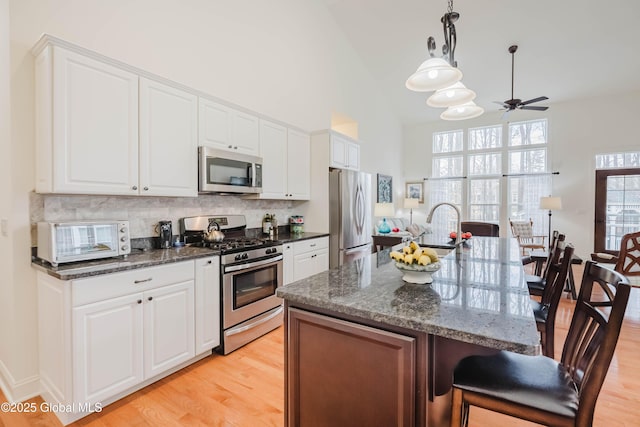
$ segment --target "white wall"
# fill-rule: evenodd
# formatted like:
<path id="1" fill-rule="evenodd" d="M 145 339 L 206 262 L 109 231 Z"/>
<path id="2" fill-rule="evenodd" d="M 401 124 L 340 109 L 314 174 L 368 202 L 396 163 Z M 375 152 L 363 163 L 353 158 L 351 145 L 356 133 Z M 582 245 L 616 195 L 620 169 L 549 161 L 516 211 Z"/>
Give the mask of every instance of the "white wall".
<path id="1" fill-rule="evenodd" d="M 11 105 L 6 104 L 7 97 L 0 96 L 0 112 L 3 126 L 11 117 L 11 143 L 6 144 L 4 126 L 1 135 L 3 152 L 11 152 L 11 158 L 0 160 L 9 166 L 11 179 L 3 182 L 0 196 L 9 206 L 0 205 L 0 216 L 9 208 L 10 238 L 1 240 L 3 252 L 15 257 L 0 257 L 3 275 L 0 291 L 2 315 L 7 319 L 0 324 L 0 380 L 9 398 L 21 399 L 32 393 L 37 380 L 37 348 L 35 278 L 30 265 L 30 218 L 45 217 L 55 211 L 29 212 L 30 199 L 35 199 L 34 210 L 48 203 L 32 195 L 34 184 L 34 71 L 34 62 L 30 49 L 43 33 L 47 33 L 305 130 L 311 131 L 330 128 L 331 111 L 342 112 L 359 122 L 360 138 L 363 142 L 362 169 L 373 173 L 380 172 L 397 177 L 396 192 L 402 191 L 402 128 L 378 93 L 376 86 L 320 0 L 283 0 L 271 1 L 247 0 L 111 0 L 107 2 L 80 0 L 59 0 L 52 2 L 37 0 L 0 0 L 3 16 L 0 28 L 0 67 L 10 75 Z M 110 211 L 124 210 L 127 215 L 139 212 L 147 206 L 144 197 L 119 205 L 117 198 L 104 203 Z M 234 197 L 205 203 L 203 210 L 240 209 L 243 205 Z M 7 91 L 8 80 L 0 81 L 0 95 Z M 260 210 L 267 207 L 257 201 L 253 209 Z M 49 206 L 66 201 L 55 198 Z M 176 206 L 180 201 L 174 198 L 169 205 Z M 177 212 L 161 212 L 174 218 Z"/>
<path id="2" fill-rule="evenodd" d="M 561 173 L 553 178 L 553 195 L 562 196 L 563 210 L 553 212 L 552 227 L 566 233 L 568 241 L 573 243 L 576 248 L 576 254 L 587 260 L 593 250 L 594 228 L 595 155 L 599 153 L 639 150 L 636 125 L 640 114 L 640 91 L 603 97 L 584 99 L 576 102 L 552 104 L 545 113 L 521 111 L 512 113 L 511 120 L 525 120 L 548 117 L 551 169 Z M 405 152 L 405 171 L 407 179 L 427 177 L 431 174 L 432 132 L 500 124 L 501 113 L 493 112 L 468 121 L 454 122 L 438 122 L 427 124 L 406 126 L 404 130 Z M 501 230 L 501 235 L 510 235 L 509 230 Z M 425 217 L 424 212 L 420 212 L 420 220 Z M 423 210 L 429 209 L 428 203 Z"/>

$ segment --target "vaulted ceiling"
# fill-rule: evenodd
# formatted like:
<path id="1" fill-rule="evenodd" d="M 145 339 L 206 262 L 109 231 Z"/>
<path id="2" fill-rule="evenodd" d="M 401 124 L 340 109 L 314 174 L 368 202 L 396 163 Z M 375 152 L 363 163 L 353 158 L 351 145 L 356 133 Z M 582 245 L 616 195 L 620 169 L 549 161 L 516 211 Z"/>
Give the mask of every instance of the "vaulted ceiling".
<path id="1" fill-rule="evenodd" d="M 550 99 L 535 105 L 546 105 L 585 98 L 640 90 L 640 0 L 454 0 L 453 9 L 461 15 L 456 25 L 458 40 L 455 56 L 463 75 L 463 83 L 477 93 L 476 103 L 489 111 L 498 111 L 500 106 L 493 102 L 511 99 L 511 56 L 508 52 L 509 45 L 516 44 L 520 47 L 515 55 L 515 82 L 514 97 L 525 100 L 544 95 Z M 427 57 L 426 39 L 431 35 L 435 37 L 439 53 L 444 40 L 441 17 L 447 10 L 447 0 L 321 0 L 325 3 L 346 37 L 361 58 L 402 123 L 407 124 L 439 120 L 439 115 L 443 110 L 429 107 L 424 103 L 431 93 L 416 93 L 405 88 L 405 81 Z"/>

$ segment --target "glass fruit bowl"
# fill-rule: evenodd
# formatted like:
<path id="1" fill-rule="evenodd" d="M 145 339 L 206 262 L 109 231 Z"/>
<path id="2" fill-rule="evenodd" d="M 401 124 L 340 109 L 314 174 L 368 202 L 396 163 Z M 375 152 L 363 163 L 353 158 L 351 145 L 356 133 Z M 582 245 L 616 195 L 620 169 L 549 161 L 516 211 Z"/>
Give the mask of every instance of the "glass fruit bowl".
<path id="1" fill-rule="evenodd" d="M 399 262 L 395 262 L 395 267 L 404 273 L 402 278 L 405 282 L 417 284 L 429 284 L 433 282 L 432 274 L 440 269 L 441 265 L 439 261 L 425 265 L 415 264 L 407 264 Z"/>

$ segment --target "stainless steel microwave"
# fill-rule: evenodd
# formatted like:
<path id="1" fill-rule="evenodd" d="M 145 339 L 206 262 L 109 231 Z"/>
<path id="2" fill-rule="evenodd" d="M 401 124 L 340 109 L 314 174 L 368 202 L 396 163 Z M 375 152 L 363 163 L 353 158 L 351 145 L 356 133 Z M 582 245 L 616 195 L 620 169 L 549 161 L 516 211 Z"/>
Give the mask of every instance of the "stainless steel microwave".
<path id="1" fill-rule="evenodd" d="M 205 147 L 199 147 L 199 193 L 262 193 L 262 159 L 256 156 Z"/>
<path id="2" fill-rule="evenodd" d="M 130 245 L 129 225 L 128 221 L 97 221 L 93 222 L 37 222 L 37 256 L 55 266 L 63 263 L 113 257 L 129 254 L 131 250 Z"/>

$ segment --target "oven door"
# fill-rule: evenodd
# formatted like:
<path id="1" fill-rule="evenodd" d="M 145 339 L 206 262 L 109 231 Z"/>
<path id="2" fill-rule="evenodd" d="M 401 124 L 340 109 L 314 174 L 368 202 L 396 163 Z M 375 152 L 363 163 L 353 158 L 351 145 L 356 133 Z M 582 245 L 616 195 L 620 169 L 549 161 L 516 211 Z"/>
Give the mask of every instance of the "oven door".
<path id="1" fill-rule="evenodd" d="M 281 254 L 275 257 L 245 264 L 225 266 L 223 276 L 223 329 L 231 327 L 280 305 L 283 300 L 275 295 L 277 287 L 282 286 L 283 276 L 283 258 Z"/>

